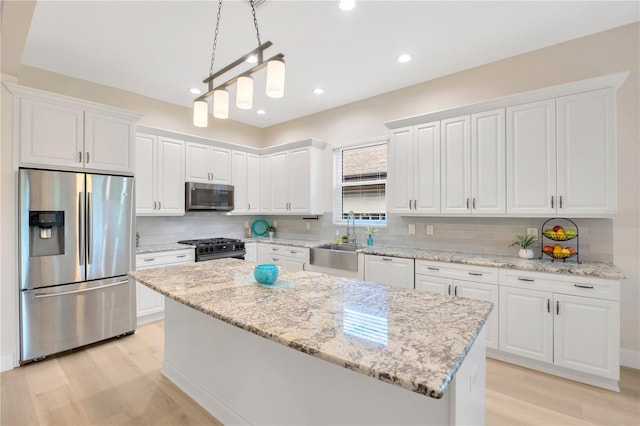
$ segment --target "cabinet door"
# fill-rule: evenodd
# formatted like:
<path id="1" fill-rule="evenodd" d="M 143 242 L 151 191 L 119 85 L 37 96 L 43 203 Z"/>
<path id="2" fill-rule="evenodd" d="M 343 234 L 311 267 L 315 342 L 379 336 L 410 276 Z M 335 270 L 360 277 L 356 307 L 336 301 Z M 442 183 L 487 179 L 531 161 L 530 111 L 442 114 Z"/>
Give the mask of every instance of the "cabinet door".
<path id="1" fill-rule="evenodd" d="M 260 187 L 261 183 L 260 178 L 260 156 L 255 154 L 247 154 L 247 187 L 246 191 L 247 197 L 247 211 L 256 213 L 260 211 Z"/>
<path id="2" fill-rule="evenodd" d="M 467 214 L 471 212 L 471 160 L 470 137 L 470 116 L 464 116 L 441 121 L 441 160 L 442 174 L 441 194 L 442 200 L 441 209 L 442 213 L 453 214 Z"/>
<path id="3" fill-rule="evenodd" d="M 494 303 L 494 308 L 490 314 L 485 326 L 486 332 L 485 336 L 486 338 L 485 342 L 487 347 L 495 349 L 499 349 L 499 287 L 496 285 L 491 285 L 480 283 L 461 281 L 454 281 L 454 295 L 476 300 L 488 301 Z"/>
<path id="4" fill-rule="evenodd" d="M 453 280 L 449 279 L 424 275 L 416 274 L 415 277 L 415 288 L 419 290 L 429 291 L 434 293 L 448 295 L 450 294 L 453 283 Z"/>
<path id="5" fill-rule="evenodd" d="M 85 167 L 95 169 L 117 172 L 134 173 L 134 134 L 135 124 L 131 121 L 108 115 L 86 111 L 85 116 L 84 138 L 85 160 Z"/>
<path id="6" fill-rule="evenodd" d="M 136 282 L 136 291 L 137 317 L 139 318 L 160 313 L 164 311 L 164 296 L 140 283 Z"/>
<path id="7" fill-rule="evenodd" d="M 556 148 L 555 125 L 555 100 L 549 100 L 506 108 L 507 131 L 506 142 L 507 168 L 507 213 L 518 214 L 554 215 L 556 211 Z"/>
<path id="8" fill-rule="evenodd" d="M 264 212 L 270 212 L 272 209 L 272 162 L 271 155 L 262 155 L 260 159 L 260 174 L 261 178 L 260 187 L 260 209 Z"/>
<path id="9" fill-rule="evenodd" d="M 557 98 L 557 178 L 558 212 L 566 216 L 574 214 L 613 214 L 616 204 L 616 167 L 614 101 L 613 89 L 602 90 Z"/>
<path id="10" fill-rule="evenodd" d="M 210 157 L 209 161 L 211 174 L 213 183 L 224 184 L 231 184 L 231 151 L 227 149 L 215 147 L 210 147 Z"/>
<path id="11" fill-rule="evenodd" d="M 83 133 L 83 126 L 84 115 L 81 109 L 52 104 L 22 97 L 20 107 L 20 162 L 43 165 L 74 167 L 83 167 L 84 160 Z"/>
<path id="12" fill-rule="evenodd" d="M 205 145 L 187 142 L 185 149 L 185 177 L 186 181 L 208 183 L 212 181 L 211 172 L 209 166 L 209 159 L 210 147 Z"/>
<path id="13" fill-rule="evenodd" d="M 415 126 L 414 131 L 415 137 L 413 167 L 414 191 L 414 203 L 413 207 L 416 212 L 425 213 L 440 213 L 440 160 L 441 156 L 440 131 L 440 122 L 433 122 L 422 125 Z"/>
<path id="14" fill-rule="evenodd" d="M 157 192 L 156 188 L 157 174 L 157 136 L 138 133 L 136 139 L 136 153 L 135 182 L 136 204 L 136 215 L 155 215 L 157 206 Z"/>
<path id="15" fill-rule="evenodd" d="M 290 151 L 290 201 L 289 210 L 295 212 L 304 213 L 310 211 L 310 183 L 311 157 L 310 148 L 302 148 Z"/>
<path id="16" fill-rule="evenodd" d="M 245 246 L 245 250 L 246 252 L 245 257 L 245 261 L 258 263 L 258 252 L 257 243 L 246 243 Z"/>
<path id="17" fill-rule="evenodd" d="M 471 175 L 472 213 L 477 214 L 499 215 L 506 213 L 505 152 L 506 148 L 505 135 L 505 109 L 500 109 L 471 115 Z"/>
<path id="18" fill-rule="evenodd" d="M 414 289 L 414 263 L 413 259 L 396 258 L 383 256 L 365 255 L 365 264 L 364 277 L 365 281 L 382 283 L 397 287 L 409 288 Z"/>
<path id="19" fill-rule="evenodd" d="M 185 142 L 162 137 L 158 137 L 158 170 L 157 174 L 158 208 L 158 215 L 184 215 L 185 207 L 184 152 Z"/>
<path id="20" fill-rule="evenodd" d="M 232 183 L 234 187 L 234 212 L 239 213 L 248 212 L 247 199 L 247 153 L 240 151 L 232 151 Z"/>
<path id="21" fill-rule="evenodd" d="M 414 174 L 413 170 L 414 162 L 413 148 L 414 144 L 413 137 L 413 127 L 406 127 L 392 130 L 391 140 L 389 146 L 388 154 L 389 166 L 389 181 L 390 187 L 387 192 L 390 205 L 390 211 L 397 213 L 404 213 L 412 211 L 412 201 L 414 198 Z"/>
<path id="22" fill-rule="evenodd" d="M 574 296 L 556 294 L 554 308 L 554 361 L 556 365 L 618 380 L 619 376 L 619 336 L 620 332 L 619 319 L 620 312 L 618 302 Z"/>
<path id="23" fill-rule="evenodd" d="M 272 210 L 274 212 L 284 212 L 288 211 L 290 201 L 289 196 L 289 151 L 284 151 L 282 152 L 278 152 L 271 155 L 271 166 Z"/>
<path id="24" fill-rule="evenodd" d="M 500 350 L 540 361 L 553 363 L 553 316 L 551 312 L 552 298 L 552 293 L 500 286 L 499 303 L 499 346 Z"/>

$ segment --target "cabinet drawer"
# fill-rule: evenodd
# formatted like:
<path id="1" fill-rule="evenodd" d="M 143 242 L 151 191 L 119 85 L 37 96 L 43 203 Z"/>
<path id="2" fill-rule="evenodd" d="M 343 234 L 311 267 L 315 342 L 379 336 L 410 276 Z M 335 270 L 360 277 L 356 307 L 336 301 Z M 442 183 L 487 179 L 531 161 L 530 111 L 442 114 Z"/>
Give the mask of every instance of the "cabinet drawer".
<path id="1" fill-rule="evenodd" d="M 268 244 L 270 245 L 265 245 L 264 249 L 266 253 L 276 256 L 285 256 L 292 259 L 298 259 L 308 264 L 309 250 L 306 248 L 294 247 L 290 246 L 274 245 Z"/>
<path id="2" fill-rule="evenodd" d="M 195 249 L 183 249 L 185 250 L 180 250 L 164 252 L 140 254 L 136 255 L 136 269 L 143 269 L 153 267 L 164 266 L 172 264 L 195 262 Z"/>
<path id="3" fill-rule="evenodd" d="M 477 266 L 463 265 L 441 262 L 437 262 L 422 260 L 416 260 L 415 269 L 416 267 L 416 274 L 433 276 L 458 280 L 470 281 L 491 284 L 498 284 L 499 280 L 499 270 L 495 268 Z"/>
<path id="4" fill-rule="evenodd" d="M 577 276 L 570 276 L 546 273 L 522 271 L 510 270 L 500 270 L 500 285 L 505 286 L 551 292 L 555 293 L 582 296 L 600 299 L 619 301 L 619 281 Z"/>

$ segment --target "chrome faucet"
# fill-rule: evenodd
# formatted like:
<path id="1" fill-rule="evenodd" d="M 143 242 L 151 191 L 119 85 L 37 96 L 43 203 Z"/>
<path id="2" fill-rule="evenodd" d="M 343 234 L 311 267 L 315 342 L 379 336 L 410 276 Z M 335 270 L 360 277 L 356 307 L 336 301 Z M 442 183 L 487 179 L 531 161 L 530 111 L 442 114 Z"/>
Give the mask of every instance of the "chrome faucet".
<path id="1" fill-rule="evenodd" d="M 356 241 L 355 220 L 355 215 L 353 211 L 349 211 L 347 218 L 347 234 L 348 244 L 352 245 L 356 245 Z"/>

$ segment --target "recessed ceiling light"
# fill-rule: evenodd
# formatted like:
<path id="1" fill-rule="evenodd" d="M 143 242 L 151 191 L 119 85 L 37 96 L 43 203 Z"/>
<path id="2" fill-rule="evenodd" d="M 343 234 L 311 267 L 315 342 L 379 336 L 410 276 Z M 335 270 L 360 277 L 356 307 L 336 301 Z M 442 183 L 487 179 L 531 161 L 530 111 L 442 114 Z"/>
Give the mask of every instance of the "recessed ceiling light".
<path id="1" fill-rule="evenodd" d="M 201 90 L 197 88 L 191 88 L 190 91 L 190 93 L 195 94 L 201 94 Z"/>
<path id="2" fill-rule="evenodd" d="M 403 54 L 398 57 L 398 61 L 401 63 L 405 63 L 410 61 L 412 59 L 410 54 Z"/>
<path id="3" fill-rule="evenodd" d="M 313 91 L 314 94 L 319 95 L 324 94 L 324 89 L 322 88 L 315 88 Z"/>
<path id="4" fill-rule="evenodd" d="M 257 63 L 258 59 L 256 55 L 250 55 L 246 60 L 247 63 L 252 63 L 250 64 Z"/>
<path id="5" fill-rule="evenodd" d="M 355 0 L 340 0 L 339 3 L 339 8 L 344 11 L 348 11 L 352 10 L 355 6 Z"/>
<path id="6" fill-rule="evenodd" d="M 262 109 L 258 109 L 256 112 L 258 113 L 256 114 L 262 115 L 266 114 L 266 111 Z"/>

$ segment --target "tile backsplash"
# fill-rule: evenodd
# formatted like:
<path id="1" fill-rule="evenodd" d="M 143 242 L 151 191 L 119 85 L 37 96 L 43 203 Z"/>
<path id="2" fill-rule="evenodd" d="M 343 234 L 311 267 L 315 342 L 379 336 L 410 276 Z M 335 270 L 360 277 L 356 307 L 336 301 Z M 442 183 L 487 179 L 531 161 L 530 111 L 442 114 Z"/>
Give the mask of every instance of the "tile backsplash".
<path id="1" fill-rule="evenodd" d="M 389 215 L 387 227 L 381 227 L 374 237 L 375 244 L 394 245 L 498 254 L 517 255 L 518 247 L 507 247 L 517 235 L 526 234 L 528 228 L 538 228 L 538 234 L 545 218 L 497 218 L 405 217 L 397 215 Z M 184 239 L 218 237 L 241 238 L 245 236 L 245 224 L 249 225 L 257 218 L 264 218 L 270 223 L 277 221 L 278 231 L 276 235 L 283 238 L 292 238 L 306 240 L 334 240 L 337 229 L 342 234 L 346 233 L 346 227 L 342 225 L 334 225 L 331 211 L 314 219 L 303 219 L 299 216 L 237 216 L 216 212 L 188 212 L 183 217 L 137 217 L 137 230 L 141 235 L 141 245 L 172 243 Z M 579 247 L 580 259 L 613 263 L 613 224 L 611 219 L 573 219 L 579 228 Z M 357 243 L 365 243 L 366 239 L 363 228 L 357 227 Z M 408 235 L 409 224 L 415 225 L 415 235 Z M 433 235 L 426 235 L 427 225 L 433 225 Z M 539 251 L 539 245 L 535 245 L 534 250 Z"/>

